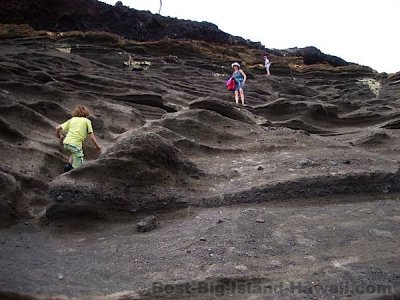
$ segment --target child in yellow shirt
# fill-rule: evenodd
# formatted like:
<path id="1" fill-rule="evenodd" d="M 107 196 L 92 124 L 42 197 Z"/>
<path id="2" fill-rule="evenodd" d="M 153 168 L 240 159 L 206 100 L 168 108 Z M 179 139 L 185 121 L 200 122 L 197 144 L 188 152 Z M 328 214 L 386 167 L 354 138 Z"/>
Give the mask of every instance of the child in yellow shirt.
<path id="1" fill-rule="evenodd" d="M 64 167 L 64 171 L 68 171 L 74 168 L 76 168 L 82 165 L 84 156 L 82 148 L 82 144 L 88 134 L 92 142 L 99 151 L 101 147 L 98 143 L 94 134 L 91 121 L 87 118 L 90 116 L 90 112 L 88 108 L 79 104 L 73 111 L 72 114 L 73 117 L 64 123 L 59 125 L 55 128 L 57 138 L 61 140 L 62 138 L 60 134 L 61 130 L 68 132 L 66 136 L 63 140 L 63 145 L 66 150 L 71 154 L 69 161 Z M 71 157 L 72 159 L 72 166 L 71 163 Z"/>

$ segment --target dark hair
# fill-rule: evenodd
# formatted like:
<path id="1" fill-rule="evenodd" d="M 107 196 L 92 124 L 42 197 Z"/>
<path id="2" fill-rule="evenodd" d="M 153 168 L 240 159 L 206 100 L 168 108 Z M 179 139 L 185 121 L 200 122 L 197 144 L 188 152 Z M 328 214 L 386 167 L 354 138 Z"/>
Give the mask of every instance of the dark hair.
<path id="1" fill-rule="evenodd" d="M 86 118 L 90 116 L 90 112 L 88 108 L 82 105 L 77 105 L 79 106 L 76 106 L 72 113 L 72 116 L 75 117 L 86 117 Z"/>

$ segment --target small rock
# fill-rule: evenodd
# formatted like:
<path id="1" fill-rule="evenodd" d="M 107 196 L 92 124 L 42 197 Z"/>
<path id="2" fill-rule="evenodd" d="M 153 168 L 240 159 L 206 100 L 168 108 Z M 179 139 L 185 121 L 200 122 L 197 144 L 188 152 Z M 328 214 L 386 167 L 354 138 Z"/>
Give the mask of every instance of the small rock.
<path id="1" fill-rule="evenodd" d="M 57 277 L 60 281 L 61 280 L 64 278 L 62 274 L 58 274 Z"/>
<path id="2" fill-rule="evenodd" d="M 256 223 L 265 223 L 265 220 L 260 218 L 258 219 L 256 219 Z"/>
<path id="3" fill-rule="evenodd" d="M 137 231 L 142 232 L 147 232 L 153 230 L 157 227 L 157 224 L 156 217 L 152 215 L 147 217 L 146 217 L 138 222 L 137 225 Z"/>
<path id="4" fill-rule="evenodd" d="M 223 220 L 221 219 L 220 218 L 217 222 L 218 224 L 223 223 Z"/>
<path id="5" fill-rule="evenodd" d="M 168 56 L 164 58 L 164 61 L 167 63 L 175 64 L 179 64 L 180 62 L 179 63 L 179 58 L 176 56 L 171 56 L 173 55 L 169 56 Z"/>
<path id="6" fill-rule="evenodd" d="M 313 166 L 317 166 L 320 165 L 316 162 L 312 160 L 308 159 L 301 159 L 299 162 L 299 166 L 300 168 L 304 168 Z"/>
<path id="7" fill-rule="evenodd" d="M 186 253 L 191 253 L 192 252 L 189 248 L 188 250 L 187 248 Z"/>
<path id="8" fill-rule="evenodd" d="M 264 167 L 262 166 L 258 166 L 257 169 L 259 171 L 264 170 Z"/>
<path id="9" fill-rule="evenodd" d="M 351 164 L 351 161 L 349 160 L 345 160 L 344 159 L 343 164 Z"/>
<path id="10" fill-rule="evenodd" d="M 247 271 L 248 270 L 247 266 L 243 265 L 238 265 L 234 267 L 235 269 L 244 272 L 242 271 Z"/>
<path id="11" fill-rule="evenodd" d="M 203 236 L 202 238 L 201 236 L 200 241 L 206 241 L 206 240 Z"/>

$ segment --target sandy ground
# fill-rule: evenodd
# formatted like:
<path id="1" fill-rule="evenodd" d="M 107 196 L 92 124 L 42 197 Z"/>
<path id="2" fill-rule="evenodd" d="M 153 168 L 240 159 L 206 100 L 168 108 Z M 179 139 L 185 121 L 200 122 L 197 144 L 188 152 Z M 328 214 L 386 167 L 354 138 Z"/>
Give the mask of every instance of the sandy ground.
<path id="1" fill-rule="evenodd" d="M 18 225 L 0 232 L 0 290 L 16 291 L 25 294 L 36 295 L 99 296 L 124 291 L 136 292 L 144 299 L 156 297 L 176 299 L 200 298 L 205 299 L 244 299 L 287 298 L 315 297 L 319 299 L 338 299 L 349 296 L 356 299 L 362 296 L 380 295 L 394 291 L 400 285 L 399 244 L 400 203 L 397 195 L 387 196 L 361 196 L 290 201 L 278 203 L 227 206 L 216 209 L 189 208 L 170 213 L 156 214 L 160 225 L 154 232 L 138 233 L 135 229 L 136 220 L 128 220 L 117 224 L 105 221 L 101 223 L 81 219 L 40 227 L 27 223 Z"/>

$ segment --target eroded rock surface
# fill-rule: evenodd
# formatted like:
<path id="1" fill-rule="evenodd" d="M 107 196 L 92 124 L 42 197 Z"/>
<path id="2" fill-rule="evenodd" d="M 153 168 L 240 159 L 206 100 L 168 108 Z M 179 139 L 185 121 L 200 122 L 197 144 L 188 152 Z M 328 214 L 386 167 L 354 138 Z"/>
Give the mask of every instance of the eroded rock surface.
<path id="1" fill-rule="evenodd" d="M 69 216 L 86 214 L 93 215 L 103 215 L 114 211 L 127 212 L 137 212 L 186 207 L 190 196 L 187 188 L 203 175 L 203 172 L 181 154 L 171 143 L 154 133 L 138 133 L 134 130 L 125 133 L 94 162 L 60 176 L 50 184 L 49 192 L 51 201 L 47 209 L 47 216 L 51 219 Z"/>
<path id="2" fill-rule="evenodd" d="M 336 57 L 327 57 L 314 48 L 291 53 L 280 51 L 271 52 L 272 76 L 266 78 L 261 59 L 263 52 L 259 46 L 229 40 L 226 45 L 194 40 L 131 41 L 105 32 L 58 32 L 35 31 L 30 26 L 0 25 L 0 189 L 0 216 L 5 225 L 18 224 L 0 231 L 0 291 L 16 291 L 29 295 L 70 295 L 76 297 L 106 295 L 110 299 L 138 298 L 149 299 L 166 296 L 151 290 L 153 282 L 176 289 L 180 283 L 192 285 L 246 282 L 267 284 L 284 280 L 331 283 L 333 277 L 354 284 L 361 281 L 374 285 L 379 280 L 396 288 L 399 284 L 397 242 L 399 216 L 398 195 L 400 184 L 398 165 L 400 114 L 399 108 L 400 74 L 379 74 L 367 67 L 347 63 Z M 94 112 L 91 118 L 95 133 L 103 147 L 101 154 L 84 143 L 86 165 L 62 175 L 67 155 L 54 136 L 54 127 L 67 119 L 76 104 L 85 104 Z M 246 106 L 235 106 L 232 94 L 226 90 L 225 81 L 231 74 L 230 63 L 239 60 L 248 76 L 246 91 Z M 150 210 L 164 225 L 146 234 L 133 233 L 133 225 Z M 303 299 L 314 285 L 306 283 L 298 296 Z M 129 68 L 126 64 L 129 55 L 143 68 Z M 171 299 L 200 296 L 171 293 Z M 72 15 L 61 26 L 76 26 Z M 265 295 L 246 294 L 243 298 L 256 299 Z M 145 283 L 143 289 L 135 290 L 135 282 Z M 50 221 L 48 226 L 36 226 L 39 221 Z M 238 296 L 224 293 L 221 299 Z M 29 1 L 30 8 L 40 2 Z M 99 4 L 93 4 L 95 16 Z M 88 215 L 108 218 L 92 219 Z M 111 13 L 111 7 L 101 6 Z"/>

